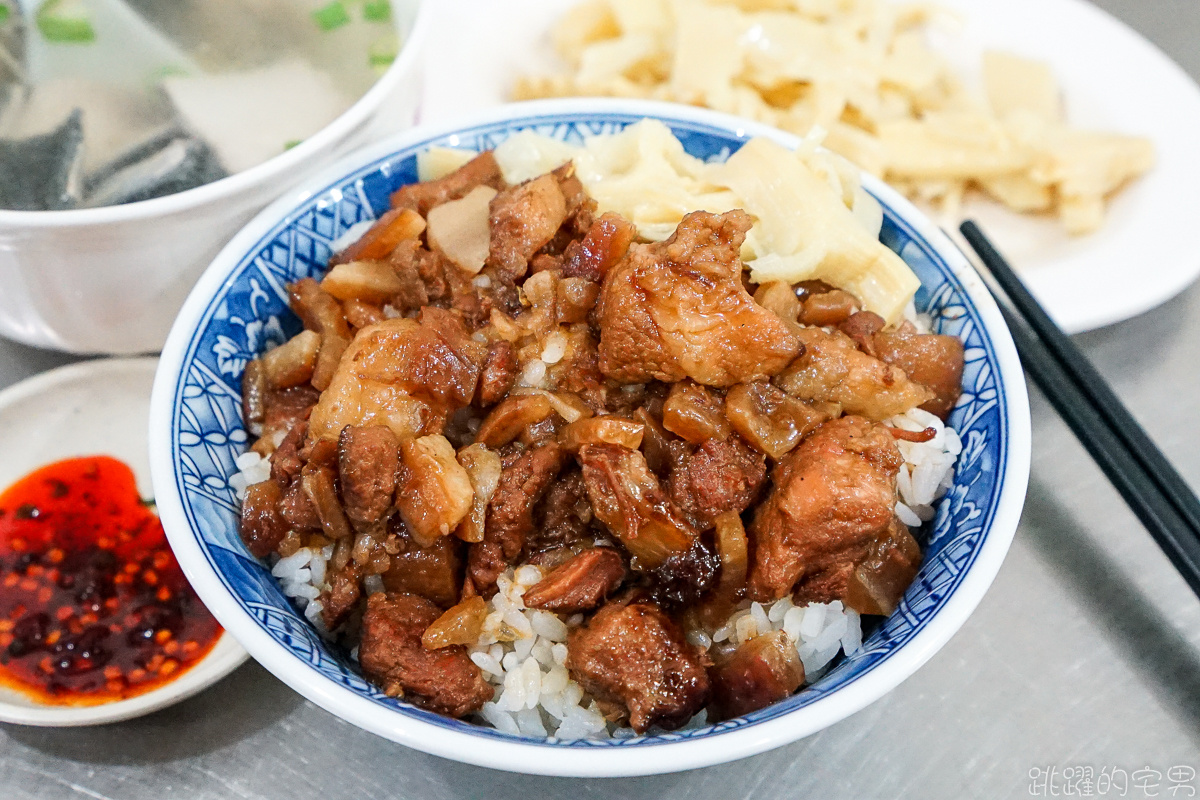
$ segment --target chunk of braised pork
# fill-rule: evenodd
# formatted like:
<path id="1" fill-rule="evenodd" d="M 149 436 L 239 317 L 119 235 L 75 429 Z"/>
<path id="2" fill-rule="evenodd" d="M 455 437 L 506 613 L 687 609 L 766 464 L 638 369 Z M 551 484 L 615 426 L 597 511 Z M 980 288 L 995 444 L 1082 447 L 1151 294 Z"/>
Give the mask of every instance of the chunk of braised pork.
<path id="1" fill-rule="evenodd" d="M 727 719 L 745 715 L 788 697 L 802 685 L 804 680 L 804 669 L 794 643 L 781 630 L 753 638 L 739 646 L 729 657 L 718 662 L 710 671 L 713 690 L 713 705 L 718 719 Z"/>
<path id="2" fill-rule="evenodd" d="M 862 614 L 889 615 L 894 611 L 903 595 L 915 577 L 922 560 L 920 547 L 905 525 L 898 520 L 894 520 L 887 534 L 875 540 L 866 558 L 857 565 L 849 577 L 844 600 L 846 606 Z"/>
<path id="3" fill-rule="evenodd" d="M 827 333 L 819 328 L 804 328 L 798 334 L 803 344 L 803 352 L 774 381 L 779 387 L 799 400 L 826 402 L 840 404 L 846 413 L 862 416 L 874 421 L 881 421 L 906 412 L 933 399 L 933 392 L 912 380 L 900 369 L 860 351 L 852 339 L 839 332 Z"/>
<path id="4" fill-rule="evenodd" d="M 454 315 L 439 309 L 425 309 L 420 321 L 403 318 L 392 319 L 360 329 L 338 365 L 328 388 L 323 392 L 310 417 L 310 438 L 336 438 L 345 426 L 385 425 L 401 440 L 441 431 L 448 415 L 470 403 L 486 352 L 482 344 L 473 341 Z"/>
<path id="5" fill-rule="evenodd" d="M 360 602 L 363 595 L 361 582 L 362 576 L 361 567 L 349 562 L 346 566 L 332 574 L 329 589 L 322 593 L 319 599 L 321 603 L 321 616 L 327 630 L 334 631 L 345 622 Z"/>
<path id="6" fill-rule="evenodd" d="M 738 252 L 752 221 L 744 211 L 736 210 L 720 215 L 696 211 L 685 216 L 670 239 L 657 244 L 633 244 L 625 258 L 607 273 L 598 307 L 600 335 L 599 367 L 606 376 L 623 383 L 640 383 L 652 379 L 676 381 L 686 377 L 710 386 L 724 386 L 769 377 L 781 371 L 798 354 L 801 344 L 782 319 L 755 303 L 741 283 L 743 266 Z"/>
<path id="7" fill-rule="evenodd" d="M 471 543 L 468 554 L 468 570 L 476 590 L 487 598 L 494 593 L 496 580 L 504 569 L 515 561 L 524 548 L 526 539 L 533 527 L 533 510 L 566 463 L 567 453 L 555 443 L 551 442 L 527 451 L 510 455 L 503 460 L 503 470 L 488 510 L 483 542 Z"/>
<path id="8" fill-rule="evenodd" d="M 654 569 L 674 554 L 688 552 L 699 534 L 662 489 L 657 478 L 649 469 L 645 459 L 639 451 L 612 444 L 594 444 L 581 447 L 578 456 L 584 481 L 595 515 L 622 543 L 637 560 L 639 568 Z"/>
<path id="9" fill-rule="evenodd" d="M 334 267 L 362 260 L 377 260 L 386 259 L 401 242 L 416 238 L 426 229 L 426 222 L 422 215 L 411 209 L 401 208 L 393 208 L 379 217 L 371 227 L 354 242 L 330 259 L 329 264 Z"/>
<path id="10" fill-rule="evenodd" d="M 729 511 L 739 513 L 747 509 L 758 495 L 767 475 L 766 457 L 735 434 L 723 439 L 708 439 L 695 449 L 690 456 L 672 470 L 669 480 L 670 495 L 701 530 L 712 529 L 716 516 Z"/>
<path id="11" fill-rule="evenodd" d="M 380 523 L 392 506 L 399 466 L 399 441 L 389 428 L 377 425 L 368 427 L 346 426 L 338 437 L 338 469 L 342 499 L 346 515 L 356 530 L 368 529 Z"/>
<path id="12" fill-rule="evenodd" d="M 307 436 L 308 425 L 306 420 L 301 420 L 290 429 L 274 452 L 271 457 L 271 478 L 279 485 L 280 489 L 286 489 L 299 475 L 305 463 L 298 453 L 303 445 Z"/>
<path id="13" fill-rule="evenodd" d="M 566 200 L 555 177 L 548 173 L 526 182 L 502 191 L 491 201 L 489 219 L 491 235 L 487 264 L 493 272 L 505 275 L 512 279 L 519 279 L 527 273 L 530 259 L 553 238 L 566 218 L 567 213 Z"/>
<path id="14" fill-rule="evenodd" d="M 557 181 L 566 203 L 566 218 L 559 234 L 570 241 L 582 236 L 589 230 L 595 221 L 596 201 L 588 195 L 582 183 L 576 175 L 573 161 L 568 161 L 551 172 Z"/>
<path id="15" fill-rule="evenodd" d="M 412 594 L 376 593 L 369 597 L 363 618 L 359 660 L 365 675 L 392 696 L 401 696 L 406 700 L 432 711 L 454 717 L 462 717 L 479 710 L 493 695 L 493 690 L 483 678 L 480 669 L 469 660 L 465 647 L 454 645 L 430 651 L 424 647 L 421 638 L 425 630 L 441 616 L 441 610 L 430 601 Z"/>
<path id="16" fill-rule="evenodd" d="M 526 607 L 543 609 L 566 614 L 589 611 L 599 606 L 624 580 L 626 573 L 624 558 L 613 548 L 598 547 L 589 549 L 569 559 L 528 590 L 523 598 Z"/>
<path id="17" fill-rule="evenodd" d="M 669 730 L 681 727 L 708 702 L 711 684 L 706 671 L 707 659 L 703 652 L 687 643 L 678 627 L 653 603 L 636 602 L 628 605 L 610 604 L 603 608 L 583 627 L 572 631 L 568 644 L 567 666 L 572 677 L 610 713 L 628 717 L 630 725 L 641 734 L 655 725 Z"/>
<path id="18" fill-rule="evenodd" d="M 884 331 L 875 334 L 873 343 L 877 356 L 885 362 L 904 370 L 908 377 L 928 388 L 934 393 L 934 397 L 919 407 L 934 414 L 945 420 L 953 409 L 961 393 L 965 355 L 962 340 L 955 336 L 946 335 L 907 333 L 895 331 Z"/>
<path id="19" fill-rule="evenodd" d="M 491 151 L 485 151 L 455 171 L 439 179 L 406 185 L 394 192 L 390 197 L 392 208 L 408 208 L 416 211 L 423 216 L 427 215 L 430 209 L 447 201 L 460 199 L 478 186 L 488 186 L 499 191 L 505 186 L 501 171 Z"/>
<path id="20" fill-rule="evenodd" d="M 320 336 L 320 345 L 310 381 L 312 386 L 322 391 L 328 386 L 334 372 L 351 340 L 351 332 L 340 305 L 336 299 L 323 290 L 313 278 L 304 278 L 288 286 L 290 307 L 300 317 L 306 329 L 317 332 Z"/>
<path id="21" fill-rule="evenodd" d="M 562 273 L 564 278 L 582 278 L 595 283 L 602 282 L 609 270 L 624 257 L 636 235 L 636 228 L 620 215 L 610 212 L 604 214 L 591 225 L 583 239 L 574 241 L 566 248 L 563 257 Z"/>
<path id="22" fill-rule="evenodd" d="M 896 477 L 903 460 L 888 429 L 852 415 L 825 423 L 778 463 L 772 475 L 773 487 L 769 496 L 757 509 L 750 528 L 753 556 L 748 588 L 750 597 L 767 603 L 795 591 L 809 601 L 827 602 L 844 597 L 850 573 L 868 554 L 875 540 L 886 534 L 893 521 L 896 496 Z"/>
<path id="23" fill-rule="evenodd" d="M 560 552 L 570 553 L 581 547 L 590 546 L 594 539 L 594 516 L 580 469 L 573 468 L 560 475 L 550 486 L 535 511 L 535 524 L 526 537 L 524 552 L 526 557 L 535 563 L 544 563 L 548 554 Z"/>
<path id="24" fill-rule="evenodd" d="M 408 593 L 422 596 L 444 609 L 454 605 L 458 600 L 463 574 L 461 545 L 455 537 L 440 537 L 429 546 L 422 546 L 413 539 L 402 522 L 393 518 L 388 531 L 394 536 L 395 552 L 390 555 L 388 568 L 381 576 L 385 587 L 390 592 Z"/>
<path id="25" fill-rule="evenodd" d="M 734 429 L 749 443 L 777 461 L 797 445 L 802 439 L 830 416 L 791 396 L 772 384 L 763 381 L 749 384 L 740 384 L 730 389 L 725 397 L 725 414 Z"/>
<path id="26" fill-rule="evenodd" d="M 497 341 L 490 345 L 480 374 L 476 397 L 477 404 L 484 407 L 494 405 L 504 399 L 515 383 L 520 372 L 520 368 L 512 345 L 506 341 Z"/>
<path id="27" fill-rule="evenodd" d="M 274 552 L 289 530 L 289 525 L 279 512 L 279 503 L 282 498 L 282 491 L 278 483 L 272 480 L 268 480 L 247 487 L 242 506 L 239 530 L 241 538 L 253 556 L 263 558 Z"/>

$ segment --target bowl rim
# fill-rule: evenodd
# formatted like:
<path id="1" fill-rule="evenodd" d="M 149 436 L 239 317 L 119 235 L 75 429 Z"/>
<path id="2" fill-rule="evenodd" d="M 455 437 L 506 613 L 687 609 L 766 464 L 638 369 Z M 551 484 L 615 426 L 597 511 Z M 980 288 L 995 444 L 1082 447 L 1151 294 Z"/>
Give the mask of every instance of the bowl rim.
<path id="1" fill-rule="evenodd" d="M 432 16 L 431 8 L 435 0 L 414 0 L 416 7 L 410 30 L 395 60 L 364 94 L 332 121 L 296 146 L 251 167 L 198 187 L 160 197 L 120 205 L 48 211 L 0 209 L 0 224 L 29 229 L 70 228 L 117 223 L 135 222 L 179 212 L 222 201 L 255 187 L 286 179 L 286 175 L 325 152 L 367 121 L 370 116 L 424 57 L 424 45 Z"/>
<path id="2" fill-rule="evenodd" d="M 650 747 L 557 748 L 554 757 L 540 743 L 497 740 L 472 748 L 462 732 L 414 717 L 381 712 L 375 703 L 296 663 L 295 656 L 270 637 L 225 588 L 205 556 L 187 518 L 174 477 L 171 426 L 183 363 L 195 330 L 215 296 L 250 249 L 300 205 L 352 173 L 393 153 L 491 124 L 519 121 L 532 124 L 568 116 L 641 116 L 705 126 L 741 137 L 764 135 L 794 150 L 801 139 L 764 125 L 707 110 L 656 102 L 589 98 L 516 103 L 465 115 L 436 126 L 418 127 L 353 153 L 271 204 L 237 234 L 208 267 L 183 306 L 164 347 L 151 402 L 151 473 L 164 525 L 187 577 L 219 620 L 263 666 L 308 699 L 361 728 L 415 749 L 471 764 L 521 773 L 581 777 L 614 777 L 666 773 L 708 766 L 750 756 L 810 735 L 854 713 L 897 686 L 936 653 L 964 623 L 991 584 L 1009 548 L 1021 514 L 1029 475 L 1031 440 L 1028 399 L 1022 368 L 1007 328 L 987 288 L 964 255 L 947 236 L 900 195 L 869 175 L 863 183 L 950 267 L 977 311 L 993 350 L 1005 390 L 1007 454 L 991 526 L 971 565 L 951 596 L 908 642 L 892 651 L 886 661 L 833 692 L 791 712 L 715 736 L 656 743 Z"/>

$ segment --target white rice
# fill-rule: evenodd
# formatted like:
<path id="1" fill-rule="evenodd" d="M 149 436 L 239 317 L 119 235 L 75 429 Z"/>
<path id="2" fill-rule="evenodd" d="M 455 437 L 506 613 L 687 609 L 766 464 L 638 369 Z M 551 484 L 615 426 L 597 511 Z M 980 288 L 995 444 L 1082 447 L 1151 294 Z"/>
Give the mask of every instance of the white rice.
<path id="1" fill-rule="evenodd" d="M 511 734 L 565 740 L 588 738 L 628 738 L 636 735 L 632 729 L 611 724 L 566 668 L 568 632 L 584 622 L 581 613 L 564 620 L 549 612 L 524 608 L 523 594 L 543 577 L 542 570 L 533 564 L 507 570 L 498 580 L 498 592 L 491 598 L 480 641 L 468 650 L 471 658 L 497 693 L 481 710 L 476 721 Z M 838 602 L 797 606 L 787 597 L 767 605 L 745 601 L 712 636 L 702 631 L 688 632 L 689 642 L 704 649 L 741 643 L 773 631 L 783 631 L 795 645 L 809 683 L 822 676 L 840 653 L 853 654 L 863 645 L 860 615 Z M 913 528 L 934 517 L 934 504 L 953 482 L 955 462 L 962 447 L 958 434 L 933 415 L 916 409 L 886 421 L 894 427 L 915 432 L 934 427 L 936 436 L 925 443 L 896 441 L 904 460 L 898 479 L 897 517 Z M 319 594 L 329 588 L 327 563 L 333 553 L 332 545 L 322 549 L 304 548 L 271 564 L 282 589 L 324 638 L 334 638 L 321 622 Z M 229 481 L 241 500 L 247 486 L 270 477 L 270 461 L 250 451 L 237 458 L 238 471 Z M 384 590 L 380 576 L 370 576 L 363 582 L 367 594 Z M 684 727 L 702 727 L 708 723 L 704 710 Z M 357 660 L 357 646 L 350 653 Z"/>

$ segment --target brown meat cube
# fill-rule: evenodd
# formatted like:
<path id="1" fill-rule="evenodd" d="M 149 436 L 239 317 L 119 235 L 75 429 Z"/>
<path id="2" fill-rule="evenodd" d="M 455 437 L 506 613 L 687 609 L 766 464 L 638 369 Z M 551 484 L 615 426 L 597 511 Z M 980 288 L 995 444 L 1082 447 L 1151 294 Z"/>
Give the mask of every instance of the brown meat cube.
<path id="1" fill-rule="evenodd" d="M 468 556 L 468 569 L 477 590 L 486 597 L 494 593 L 496 580 L 501 572 L 521 554 L 527 537 L 533 528 L 533 510 L 565 464 L 567 455 L 556 443 L 551 442 L 505 459 L 503 470 L 488 510 L 483 541 L 471 544 Z"/>
<path id="2" fill-rule="evenodd" d="M 852 295 L 839 289 L 831 289 L 822 292 L 808 293 L 802 302 L 799 320 L 802 324 L 822 327 L 840 325 L 855 313 L 860 306 L 859 301 Z"/>
<path id="3" fill-rule="evenodd" d="M 639 561 L 643 569 L 654 569 L 673 555 L 689 551 L 699 534 L 663 491 L 657 477 L 650 471 L 642 452 L 613 444 L 590 444 L 582 447 L 578 455 L 584 481 L 595 515 Z"/>
<path id="4" fill-rule="evenodd" d="M 606 597 L 618 587 L 626 575 L 624 560 L 615 549 L 601 547 L 587 550 L 575 556 L 554 570 L 542 580 L 526 592 L 523 599 L 526 607 L 543 609 L 559 613 L 570 614 L 594 609 L 602 603 Z"/>
<path id="5" fill-rule="evenodd" d="M 327 630 L 332 631 L 342 625 L 359 604 L 363 597 L 361 582 L 362 576 L 361 569 L 352 561 L 342 569 L 334 573 L 330 582 L 330 589 L 323 592 L 319 599 L 322 605 L 321 612 L 322 620 Z"/>
<path id="6" fill-rule="evenodd" d="M 410 208 L 425 217 L 431 208 L 449 201 L 460 199 L 478 186 L 484 185 L 500 191 L 506 185 L 492 151 L 485 151 L 457 170 L 439 179 L 402 186 L 390 196 L 392 208 Z"/>
<path id="7" fill-rule="evenodd" d="M 564 252 L 562 273 L 564 278 L 580 277 L 598 283 L 603 281 L 607 272 L 623 258 L 636 235 L 636 228 L 617 213 L 608 212 L 594 222 L 583 239 L 571 243 Z"/>
<path id="8" fill-rule="evenodd" d="M 716 516 L 729 511 L 740 513 L 750 506 L 766 479 L 766 458 L 735 434 L 725 439 L 710 439 L 701 444 L 681 466 L 672 470 L 669 485 L 672 497 L 704 531 L 711 527 Z"/>
<path id="9" fill-rule="evenodd" d="M 301 480 L 295 480 L 283 494 L 278 505 L 279 514 L 293 530 L 303 532 L 322 532 L 322 524 L 316 508 L 304 490 Z"/>
<path id="10" fill-rule="evenodd" d="M 480 375 L 476 397 L 478 404 L 485 407 L 498 403 L 505 398 L 515 383 L 520 371 L 513 347 L 508 341 L 498 341 L 490 344 Z"/>
<path id="11" fill-rule="evenodd" d="M 401 289 L 392 299 L 391 305 L 402 312 L 418 309 L 428 304 L 430 299 L 420 268 L 423 258 L 420 254 L 430 252 L 423 249 L 418 239 L 411 239 L 401 243 L 391 254 L 389 262 L 400 282 Z"/>
<path id="12" fill-rule="evenodd" d="M 572 677 L 601 703 L 628 714 L 630 725 L 641 734 L 655 725 L 669 730 L 681 727 L 707 703 L 711 685 L 706 670 L 707 660 L 703 652 L 687 643 L 678 627 L 654 604 L 637 602 L 628 605 L 610 604 L 603 608 L 582 628 L 572 631 L 568 644 L 567 666 Z"/>
<path id="13" fill-rule="evenodd" d="M 388 569 L 381 577 L 388 591 L 421 595 L 444 609 L 453 606 L 458 600 L 462 577 L 461 545 L 456 538 L 448 536 L 440 537 L 432 544 L 422 548 L 411 537 L 398 519 L 394 519 L 388 529 L 395 535 L 399 551 L 390 555 Z"/>
<path id="14" fill-rule="evenodd" d="M 774 381 L 781 389 L 801 400 L 841 404 L 846 413 L 863 416 L 874 421 L 882 421 L 927 402 L 934 396 L 932 391 L 910 379 L 904 371 L 860 351 L 852 339 L 840 332 L 828 333 L 819 328 L 805 328 L 798 331 L 803 347 L 801 355 Z"/>
<path id="15" fill-rule="evenodd" d="M 788 697 L 804 683 L 804 668 L 794 644 L 782 630 L 753 638 L 744 643 L 726 660 L 710 670 L 713 689 L 713 707 L 721 720 L 745 715 Z"/>
<path id="16" fill-rule="evenodd" d="M 365 676 L 391 696 L 403 695 L 404 699 L 429 710 L 454 717 L 462 717 L 479 710 L 493 695 L 493 689 L 485 681 L 479 668 L 471 662 L 463 645 L 453 645 L 430 651 L 423 646 L 421 639 L 423 633 L 443 612 L 428 600 L 411 594 L 375 593 L 369 598 L 363 619 L 359 658 Z"/>
<path id="17" fill-rule="evenodd" d="M 885 362 L 903 369 L 910 379 L 927 387 L 935 394 L 934 398 L 921 405 L 922 409 L 936 415 L 945 420 L 953 409 L 960 395 L 965 356 L 963 343 L 957 336 L 945 335 L 889 332 L 876 333 L 873 340 L 877 356 Z"/>
<path id="18" fill-rule="evenodd" d="M 345 426 L 339 437 L 337 450 L 341 495 L 346 515 L 357 530 L 363 530 L 378 524 L 391 508 L 399 463 L 399 443 L 392 431 L 384 426 L 357 427 Z"/>
<path id="19" fill-rule="evenodd" d="M 553 238 L 566 218 L 566 200 L 554 176 L 547 174 L 500 192 L 490 203 L 489 223 L 491 228 L 490 249 L 486 265 L 514 280 L 526 275 L 530 259 Z"/>
<path id="20" fill-rule="evenodd" d="M 263 429 L 263 437 L 275 436 L 280 431 L 288 432 L 298 423 L 305 420 L 319 399 L 319 392 L 310 386 L 298 386 L 280 390 L 269 390 L 264 396 L 265 414 Z"/>
<path id="21" fill-rule="evenodd" d="M 574 467 L 553 481 L 535 512 L 535 525 L 526 537 L 525 554 L 534 558 L 541 553 L 577 547 L 593 542 L 593 525 L 594 516 L 580 470 Z"/>
<path id="22" fill-rule="evenodd" d="M 838 326 L 840 330 L 852 339 L 864 353 L 874 357 L 878 357 L 874 345 L 874 336 L 886 326 L 885 320 L 878 314 L 868 311 L 861 311 L 853 314 Z"/>
<path id="23" fill-rule="evenodd" d="M 568 162 L 555 169 L 552 173 L 558 182 L 560 190 L 564 196 L 566 207 L 566 218 L 560 233 L 572 238 L 584 235 L 591 227 L 595 219 L 596 201 L 588 195 L 582 183 L 576 176 L 574 162 Z"/>
<path id="24" fill-rule="evenodd" d="M 626 383 L 641 383 L 654 379 L 672 382 L 689 376 L 698 383 L 722 387 L 772 376 L 784 369 L 800 351 L 800 343 L 783 320 L 755 303 L 741 283 L 743 266 L 738 253 L 752 220 L 744 211 L 736 210 L 720 215 L 696 211 L 685 216 L 670 239 L 657 244 L 633 244 L 625 258 L 607 273 L 597 311 L 600 326 L 599 367 L 607 377 Z"/>
<path id="25" fill-rule="evenodd" d="M 272 479 L 248 486 L 243 502 L 239 528 L 241 537 L 251 554 L 258 558 L 263 558 L 275 550 L 287 534 L 290 527 L 285 519 L 279 514 L 279 502 L 282 496 L 282 491 L 278 483 Z"/>
<path id="26" fill-rule="evenodd" d="M 868 555 L 874 541 L 887 532 L 893 520 L 896 495 L 896 477 L 903 460 L 888 429 L 852 415 L 825 423 L 776 465 L 772 478 L 774 486 L 767 500 L 758 507 L 750 531 L 754 551 L 748 588 L 750 597 L 763 602 L 776 600 L 795 590 L 807 600 L 825 602 L 843 598 L 851 569 Z"/>
<path id="27" fill-rule="evenodd" d="M 290 429 L 279 446 L 271 456 L 271 476 L 279 485 L 281 489 L 285 489 L 299 476 L 304 464 L 299 455 L 299 450 L 303 446 L 307 433 L 308 426 L 307 421 L 301 420 Z"/>

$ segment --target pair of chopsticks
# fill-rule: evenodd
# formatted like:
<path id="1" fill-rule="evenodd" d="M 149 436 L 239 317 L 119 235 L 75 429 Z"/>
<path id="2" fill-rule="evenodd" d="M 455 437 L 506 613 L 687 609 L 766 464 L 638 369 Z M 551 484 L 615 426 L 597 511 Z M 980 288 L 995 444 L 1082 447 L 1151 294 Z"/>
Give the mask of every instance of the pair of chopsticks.
<path id="1" fill-rule="evenodd" d="M 975 223 L 967 220 L 959 229 L 1000 288 L 989 286 L 1008 325 L 1023 366 L 1192 589 L 1200 597 L 1200 501 L 1076 345 L 1054 323 Z"/>

